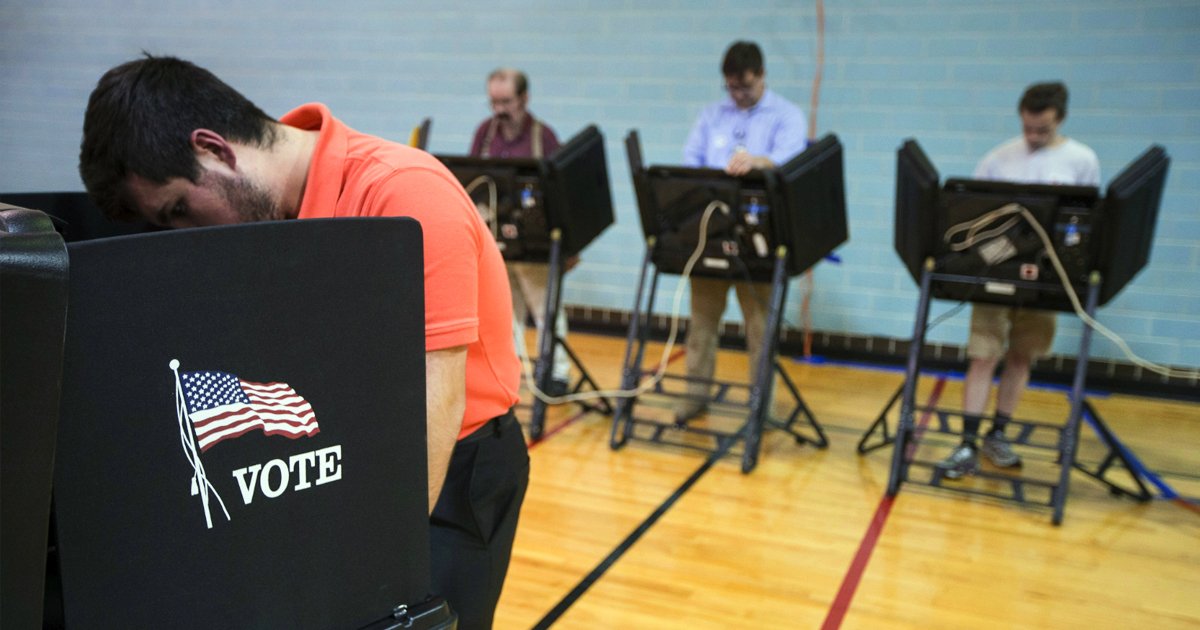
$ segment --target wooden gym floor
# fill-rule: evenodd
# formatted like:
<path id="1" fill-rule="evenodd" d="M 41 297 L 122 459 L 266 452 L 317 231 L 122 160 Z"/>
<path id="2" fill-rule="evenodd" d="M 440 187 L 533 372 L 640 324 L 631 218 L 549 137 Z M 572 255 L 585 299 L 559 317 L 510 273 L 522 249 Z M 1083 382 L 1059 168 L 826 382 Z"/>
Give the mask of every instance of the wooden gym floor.
<path id="1" fill-rule="evenodd" d="M 1111 495 L 1106 486 L 1078 472 L 1072 474 L 1063 523 L 1052 526 L 1050 510 L 907 483 L 893 500 L 886 497 L 891 448 L 859 456 L 855 446 L 903 379 L 900 371 L 780 359 L 831 440 L 827 450 L 797 444 L 779 430 L 766 433 L 757 468 L 748 475 L 740 471 L 740 458 L 726 457 L 710 464 L 700 451 L 634 441 L 616 452 L 609 448 L 611 418 L 570 404 L 549 408 L 544 439 L 530 446 L 532 472 L 507 580 L 496 616 L 496 628 L 1089 628 L 1200 628 L 1200 454 L 1200 405 L 1092 392 L 1089 399 L 1118 438 L 1157 478 L 1154 501 L 1143 503 Z M 618 386 L 625 339 L 572 333 L 570 344 L 603 387 Z M 1064 390 L 1033 387 L 1024 398 L 1017 417 L 1061 424 L 1069 411 Z M 935 375 L 921 381 L 917 401 L 958 409 L 961 398 L 960 380 L 950 374 L 939 387 Z M 744 381 L 747 367 L 744 353 L 721 351 L 717 378 Z M 1094 433 L 1084 426 L 1078 459 L 1094 465 L 1104 454 Z M 638 415 L 669 415 L 669 401 L 644 395 L 637 404 Z M 936 460 L 954 440 L 950 436 L 931 436 L 917 456 Z M 1025 453 L 1028 468 L 1050 465 L 1044 453 Z M 646 361 L 656 360 L 660 346 L 651 346 Z M 1176 492 L 1182 499 L 1160 498 L 1164 490 Z M 671 372 L 682 372 L 682 360 L 673 362 Z M 528 406 L 517 415 L 528 420 Z"/>

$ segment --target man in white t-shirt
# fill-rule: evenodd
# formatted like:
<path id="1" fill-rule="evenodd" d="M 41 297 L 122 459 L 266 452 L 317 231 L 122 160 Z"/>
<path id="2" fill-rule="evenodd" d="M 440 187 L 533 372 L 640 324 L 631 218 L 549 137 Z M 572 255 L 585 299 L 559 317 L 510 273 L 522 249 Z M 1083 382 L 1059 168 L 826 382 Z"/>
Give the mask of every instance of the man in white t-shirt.
<path id="1" fill-rule="evenodd" d="M 1020 466 L 1021 462 L 1003 432 L 1028 382 L 1032 362 L 1049 351 L 1055 330 L 1054 312 L 983 304 L 974 304 L 967 350 L 970 363 L 964 381 L 963 408 L 963 442 L 938 466 L 946 478 L 955 479 L 979 471 L 977 439 L 981 418 L 989 397 L 993 376 L 1001 357 L 1005 364 L 997 390 L 995 418 L 991 429 L 982 441 L 982 453 L 995 465 L 1003 468 Z M 1068 90 L 1061 82 L 1033 84 L 1024 93 L 1018 107 L 1024 133 L 994 148 L 981 160 L 974 174 L 974 178 L 1029 183 L 1100 186 L 1098 157 L 1088 146 L 1058 133 L 1067 113 Z"/>

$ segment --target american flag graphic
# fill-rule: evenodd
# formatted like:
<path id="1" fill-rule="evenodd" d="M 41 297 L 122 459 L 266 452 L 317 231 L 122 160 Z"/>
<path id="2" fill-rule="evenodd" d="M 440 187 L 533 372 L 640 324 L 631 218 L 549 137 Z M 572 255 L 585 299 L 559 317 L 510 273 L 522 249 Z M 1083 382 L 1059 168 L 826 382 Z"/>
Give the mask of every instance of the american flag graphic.
<path id="1" fill-rule="evenodd" d="M 180 372 L 180 383 L 188 414 L 193 425 L 199 450 L 203 452 L 221 441 L 237 437 L 254 430 L 262 430 L 266 436 L 282 435 L 291 439 L 316 435 L 319 431 L 317 420 L 310 404 L 286 383 L 256 383 L 243 380 L 232 374 L 216 371 Z"/>

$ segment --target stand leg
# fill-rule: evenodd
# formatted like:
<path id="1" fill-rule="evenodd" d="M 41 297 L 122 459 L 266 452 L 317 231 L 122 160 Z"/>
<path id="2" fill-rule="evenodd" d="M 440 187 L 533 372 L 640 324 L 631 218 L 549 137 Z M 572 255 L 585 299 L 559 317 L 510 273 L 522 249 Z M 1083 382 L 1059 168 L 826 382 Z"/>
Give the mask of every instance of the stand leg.
<path id="1" fill-rule="evenodd" d="M 586 383 L 594 391 L 601 391 L 599 386 L 588 371 L 580 358 L 563 338 L 557 337 L 555 343 L 565 351 L 570 361 L 580 373 L 579 379 L 570 389 L 569 393 L 578 393 Z M 598 411 L 610 416 L 613 412 L 612 402 L 606 397 L 600 397 L 598 406 L 584 401 L 578 403 L 585 411 Z"/>
<path id="2" fill-rule="evenodd" d="M 904 390 L 905 381 L 900 384 L 879 415 L 876 419 L 863 435 L 857 446 L 857 450 L 859 454 L 864 454 L 870 451 L 887 446 L 892 443 L 894 439 L 889 432 L 887 422 L 887 416 L 896 403 L 901 397 Z M 871 446 L 867 445 L 868 439 L 878 430 L 882 432 L 882 442 Z"/>
<path id="3" fill-rule="evenodd" d="M 550 383 L 556 343 L 559 338 L 553 331 L 554 323 L 557 319 L 561 305 L 561 230 L 555 228 L 551 233 L 551 244 L 547 287 L 545 299 L 543 322 L 538 331 L 538 357 L 534 372 L 535 390 L 533 400 L 530 428 L 531 439 L 539 440 L 544 432 L 546 403 L 537 393 L 546 392 Z"/>
<path id="4" fill-rule="evenodd" d="M 1147 486 L 1141 467 L 1134 462 L 1132 454 L 1127 452 L 1091 404 L 1085 399 L 1083 403 L 1083 419 L 1087 420 L 1109 451 L 1103 462 L 1095 471 L 1089 470 L 1078 462 L 1074 462 L 1075 468 L 1108 486 L 1113 494 L 1127 496 L 1140 502 L 1150 501 L 1154 497 Z M 1136 489 L 1130 489 L 1108 480 L 1106 476 L 1113 464 L 1118 462 L 1121 464 L 1136 486 Z"/>
<path id="5" fill-rule="evenodd" d="M 641 362 L 643 358 L 646 334 L 644 329 L 648 325 L 657 283 L 657 271 L 652 280 L 651 294 L 646 309 L 646 324 L 641 321 L 643 316 L 641 307 L 646 278 L 650 265 L 655 241 L 652 237 L 648 242 L 642 263 L 628 330 L 626 347 L 623 361 L 622 390 L 633 390 L 640 381 Z M 633 397 L 621 397 L 617 401 L 610 438 L 610 447 L 615 450 L 624 445 L 627 441 L 632 428 L 631 418 L 635 401 Z"/>
<path id="6" fill-rule="evenodd" d="M 908 456 L 907 450 L 914 424 L 915 393 L 917 381 L 919 377 L 919 364 L 926 331 L 931 294 L 931 278 L 935 264 L 932 259 L 927 259 L 922 273 L 919 299 L 911 344 L 906 367 L 905 379 L 902 390 L 900 417 L 895 439 L 887 492 L 888 496 L 895 496 L 898 492 L 901 484 L 907 476 Z"/>
<path id="7" fill-rule="evenodd" d="M 776 360 L 774 364 L 774 368 L 779 377 L 783 380 L 785 388 L 792 396 L 796 404 L 786 422 L 780 423 L 773 420 L 768 413 L 767 418 L 768 424 L 782 429 L 791 434 L 798 443 L 808 442 L 821 449 L 828 447 L 829 441 L 823 429 L 810 409 L 805 402 L 793 380 Z M 797 418 L 802 415 L 805 417 L 806 421 L 816 434 L 815 439 L 801 434 L 792 428 Z"/>
<path id="8" fill-rule="evenodd" d="M 748 473 L 756 466 L 764 424 L 770 412 L 771 402 L 769 398 L 772 391 L 771 384 L 775 375 L 774 369 L 782 310 L 787 288 L 786 267 L 786 247 L 781 246 L 777 250 L 777 256 L 773 275 L 770 307 L 756 373 L 756 377 L 750 392 L 750 413 L 744 429 L 745 435 L 745 450 L 743 454 L 742 469 L 743 473 Z"/>
<path id="9" fill-rule="evenodd" d="M 1081 334 L 1080 345 L 1071 393 L 1071 406 L 1066 426 L 1063 432 L 1060 447 L 1060 458 L 1061 468 L 1059 482 L 1053 492 L 1053 524 L 1060 525 L 1062 521 L 1069 484 L 1070 473 L 1075 464 L 1078 447 L 1079 424 L 1081 419 L 1084 402 L 1084 387 L 1092 333 L 1092 327 L 1085 325 Z M 1098 300 L 1100 281 L 1099 272 L 1093 272 L 1090 276 L 1085 312 L 1090 316 L 1094 316 Z"/>

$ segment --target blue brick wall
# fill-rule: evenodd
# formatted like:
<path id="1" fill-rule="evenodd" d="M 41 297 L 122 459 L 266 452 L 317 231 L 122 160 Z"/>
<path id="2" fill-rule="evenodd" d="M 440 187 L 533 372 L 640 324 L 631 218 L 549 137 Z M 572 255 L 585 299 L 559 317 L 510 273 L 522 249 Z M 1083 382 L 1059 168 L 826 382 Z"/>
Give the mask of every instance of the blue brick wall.
<path id="1" fill-rule="evenodd" d="M 353 0 L 335 4 L 306 0 L 245 3 L 118 0 L 49 0 L 32 4 L 1 0 L 0 13 L 0 190 L 79 190 L 76 162 L 82 113 L 89 91 L 103 70 L 146 51 L 187 57 L 213 70 L 275 116 L 309 99 L 328 103 L 336 114 L 360 130 L 404 141 L 421 118 L 433 116 L 432 151 L 463 154 L 476 124 L 487 114 L 483 77 L 498 64 L 523 67 L 532 77 L 532 108 L 565 138 L 593 121 L 605 131 L 618 222 L 584 254 L 584 263 L 568 278 L 567 303 L 629 309 L 640 231 L 621 139 L 629 129 L 639 129 L 649 163 L 677 163 L 690 124 L 703 104 L 722 96 L 718 65 L 725 46 L 735 38 L 756 38 L 766 51 L 769 86 L 808 110 L 816 42 L 814 3 L 776 0 L 660 0 L 655 2 L 515 0 L 431 3 Z M 829 0 L 826 9 L 826 62 L 818 124 L 819 132 L 836 131 L 846 145 L 851 241 L 839 251 L 844 263 L 816 269 L 812 321 L 822 330 L 907 338 L 917 291 L 891 250 L 895 150 L 904 137 L 918 137 L 943 175 L 968 175 L 984 151 L 1019 132 L 1015 103 L 1025 84 L 1061 78 L 1072 88 L 1071 112 L 1064 131 L 1097 149 L 1105 182 L 1149 144 L 1162 143 L 1174 157 L 1150 265 L 1100 316 L 1147 358 L 1180 365 L 1200 366 L 1200 5 L 1193 0 L 1014 0 L 1001 5 L 974 0 Z M 933 330 L 931 340 L 960 344 L 966 335 L 966 311 Z M 1064 316 L 1055 351 L 1073 354 L 1079 335 L 1078 323 Z M 786 308 L 787 321 L 800 322 L 798 283 Z M 1114 344 L 1099 340 L 1097 355 L 1120 358 Z M 666 312 L 671 298 L 665 290 L 656 307 Z"/>

